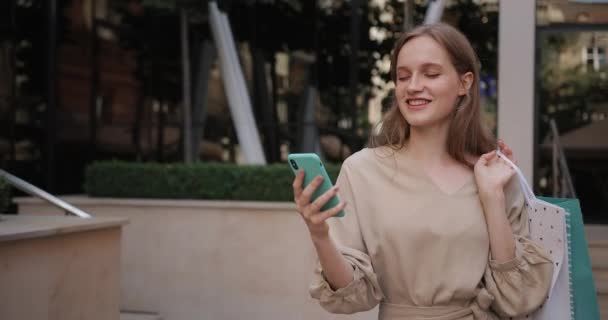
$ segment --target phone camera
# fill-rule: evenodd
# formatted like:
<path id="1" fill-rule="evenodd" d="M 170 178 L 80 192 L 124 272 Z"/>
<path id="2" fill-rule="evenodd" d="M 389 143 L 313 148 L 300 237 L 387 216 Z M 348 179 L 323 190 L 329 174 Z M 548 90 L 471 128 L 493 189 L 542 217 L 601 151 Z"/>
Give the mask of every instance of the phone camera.
<path id="1" fill-rule="evenodd" d="M 292 166 L 295 170 L 298 170 L 299 169 L 297 163 L 292 159 L 291 158 L 290 162 Z"/>

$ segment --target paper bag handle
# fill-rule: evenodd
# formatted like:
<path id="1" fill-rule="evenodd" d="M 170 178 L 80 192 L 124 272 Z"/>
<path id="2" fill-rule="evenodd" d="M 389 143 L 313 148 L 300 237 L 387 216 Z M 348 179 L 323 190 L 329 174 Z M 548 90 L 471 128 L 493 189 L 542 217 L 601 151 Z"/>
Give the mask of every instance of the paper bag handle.
<path id="1" fill-rule="evenodd" d="M 499 148 L 496 152 L 498 157 L 502 158 L 506 163 L 514 169 L 517 175 L 526 203 L 530 204 L 536 200 L 536 198 L 523 173 L 518 166 L 513 163 Z"/>

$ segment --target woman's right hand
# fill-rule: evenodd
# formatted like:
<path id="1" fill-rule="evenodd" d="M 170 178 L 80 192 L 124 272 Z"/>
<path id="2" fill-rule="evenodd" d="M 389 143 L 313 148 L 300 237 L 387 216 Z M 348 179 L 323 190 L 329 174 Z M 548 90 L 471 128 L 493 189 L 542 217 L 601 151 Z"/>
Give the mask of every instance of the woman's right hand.
<path id="1" fill-rule="evenodd" d="M 336 195 L 339 189 L 336 185 L 312 202 L 311 201 L 312 196 L 323 180 L 323 176 L 316 176 L 306 188 L 302 189 L 305 174 L 303 170 L 299 170 L 294 179 L 293 185 L 294 199 L 297 209 L 303 218 L 310 232 L 313 239 L 321 239 L 329 236 L 329 226 L 325 220 L 336 215 L 346 207 L 346 203 L 342 201 L 339 205 L 324 211 L 320 211 L 323 206 L 334 196 Z"/>

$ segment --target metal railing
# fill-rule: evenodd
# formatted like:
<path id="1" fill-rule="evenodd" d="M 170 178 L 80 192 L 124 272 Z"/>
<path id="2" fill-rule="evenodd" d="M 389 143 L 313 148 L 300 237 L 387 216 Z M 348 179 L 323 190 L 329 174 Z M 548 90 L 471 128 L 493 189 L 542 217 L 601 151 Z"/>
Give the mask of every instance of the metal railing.
<path id="1" fill-rule="evenodd" d="M 560 141 L 560 135 L 555 120 L 551 118 L 550 123 L 552 134 L 552 148 L 553 186 L 553 196 L 556 197 L 560 196 L 565 197 L 569 196 L 576 198 L 576 193 L 564 151 Z M 560 172 L 561 174 L 561 180 L 560 177 Z"/>
<path id="2" fill-rule="evenodd" d="M 5 171 L 0 168 L 0 177 L 4 178 L 6 181 L 16 188 L 24 192 L 33 196 L 38 197 L 50 203 L 55 206 L 65 210 L 67 216 L 71 214 L 83 218 L 91 218 L 92 216 L 84 211 L 75 207 L 68 203 L 37 187 Z"/>

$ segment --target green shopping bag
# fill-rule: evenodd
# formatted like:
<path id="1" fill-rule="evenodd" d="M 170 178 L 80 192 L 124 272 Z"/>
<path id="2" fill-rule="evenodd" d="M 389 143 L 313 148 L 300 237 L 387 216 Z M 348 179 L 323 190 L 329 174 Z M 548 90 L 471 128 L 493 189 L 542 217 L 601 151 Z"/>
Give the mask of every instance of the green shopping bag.
<path id="1" fill-rule="evenodd" d="M 566 220 L 569 239 L 570 271 L 573 314 L 572 320 L 591 320 L 600 319 L 596 288 L 594 283 L 590 258 L 587 243 L 585 236 L 584 227 L 580 205 L 578 199 L 557 198 L 545 197 L 537 197 L 542 200 L 563 208 L 569 213 Z"/>
<path id="2" fill-rule="evenodd" d="M 541 242 L 545 245 L 554 248 L 550 253 L 555 262 L 553 283 L 550 295 L 546 301 L 545 308 L 541 307 L 531 315 L 526 315 L 520 319 L 530 318 L 548 320 L 558 319 L 581 320 L 599 320 L 600 318 L 596 291 L 593 276 L 580 205 L 578 199 L 542 197 L 536 197 L 520 169 L 499 150 L 496 154 L 515 170 L 524 197 L 530 220 L 530 234 L 531 238 Z M 560 245 L 565 236 L 565 246 Z M 555 212 L 547 206 L 555 207 Z M 547 222 L 550 228 L 547 230 Z M 562 250 L 567 248 L 566 252 Z"/>

